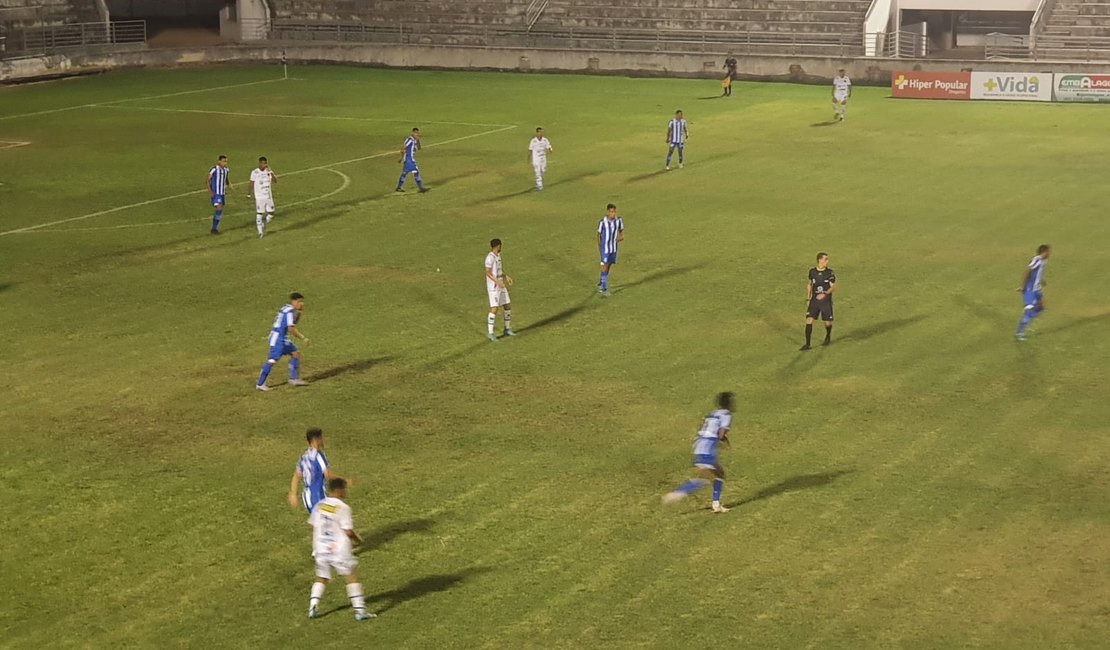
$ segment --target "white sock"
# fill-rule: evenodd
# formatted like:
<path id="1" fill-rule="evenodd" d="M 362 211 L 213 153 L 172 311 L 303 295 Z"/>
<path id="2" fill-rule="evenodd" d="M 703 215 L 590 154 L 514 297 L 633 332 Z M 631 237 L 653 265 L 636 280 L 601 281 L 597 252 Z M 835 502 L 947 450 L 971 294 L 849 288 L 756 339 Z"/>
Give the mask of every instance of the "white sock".
<path id="1" fill-rule="evenodd" d="M 259 234 L 263 234 L 265 229 L 264 221 L 263 220 L 263 215 L 260 213 L 256 213 L 256 223 L 257 229 Z"/>
<path id="2" fill-rule="evenodd" d="M 504 314 L 503 316 L 504 320 L 504 324 L 505 330 L 511 330 L 511 310 L 504 310 Z"/>
<path id="3" fill-rule="evenodd" d="M 496 320 L 496 315 L 493 313 L 489 313 L 487 319 L 488 331 L 489 335 L 494 333 L 494 327 Z"/>
<path id="4" fill-rule="evenodd" d="M 716 508 L 716 507 L 720 507 L 720 501 L 718 500 L 716 500 L 712 502 L 712 506 Z"/>
<path id="5" fill-rule="evenodd" d="M 365 610 L 365 601 L 361 583 L 355 583 L 353 584 L 347 584 L 346 587 L 347 593 L 356 612 L 361 612 Z"/>
<path id="6" fill-rule="evenodd" d="M 326 583 L 318 582 L 314 582 L 311 590 L 310 603 L 309 602 L 310 608 L 317 607 L 323 595 L 326 588 Z"/>
<path id="7" fill-rule="evenodd" d="M 268 223 L 274 218 L 274 214 L 272 213 L 268 213 L 266 216 L 266 222 Z"/>

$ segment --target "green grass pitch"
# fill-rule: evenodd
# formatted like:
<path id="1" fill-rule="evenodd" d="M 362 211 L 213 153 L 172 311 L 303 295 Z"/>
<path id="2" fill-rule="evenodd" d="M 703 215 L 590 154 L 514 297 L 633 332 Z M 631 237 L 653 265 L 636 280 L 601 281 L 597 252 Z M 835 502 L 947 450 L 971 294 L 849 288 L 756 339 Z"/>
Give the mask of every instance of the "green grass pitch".
<path id="1" fill-rule="evenodd" d="M 731 100 L 717 99 L 717 81 L 297 68 L 285 82 L 273 66 L 122 72 L 0 90 L 0 297 L 5 317 L 0 394 L 2 458 L 0 645 L 13 648 L 90 647 L 666 648 L 1091 648 L 1110 638 L 1110 424 L 1106 377 L 1110 307 L 1099 277 L 1107 259 L 1105 106 L 892 101 L 886 89 L 857 87 L 844 124 L 833 125 L 828 87 L 740 84 Z M 305 618 L 312 567 L 305 517 L 284 502 L 288 481 L 308 426 L 322 426 L 334 469 L 355 480 L 349 500 L 367 542 L 359 570 L 377 621 L 355 624 L 338 582 L 325 595 L 322 620 Z M 731 451 L 724 452 L 726 516 L 708 513 L 708 494 L 665 509 L 659 497 L 687 477 L 691 439 L 715 392 L 728 389 L 739 397 Z M 253 390 L 271 320 L 292 289 L 305 293 L 304 389 Z M 818 250 L 828 251 L 839 278 L 833 346 L 800 354 L 805 277 Z M 494 236 L 504 239 L 518 338 L 487 343 L 482 260 Z M 1045 312 L 1027 343 L 1014 342 L 1020 273 L 1041 242 L 1052 244 Z M 609 300 L 597 297 L 596 223 L 612 200 L 628 227 Z M 277 219 L 260 242 L 242 184 L 260 154 L 279 174 Z M 209 237 L 205 173 L 221 152 L 230 156 L 233 183 L 222 237 Z M 422 172 L 431 193 L 395 195 L 396 151 L 413 125 L 423 129 Z M 663 172 L 665 124 L 678 107 L 691 122 L 686 169 Z M 554 144 L 545 192 L 534 194 L 525 146 L 539 124 Z"/>

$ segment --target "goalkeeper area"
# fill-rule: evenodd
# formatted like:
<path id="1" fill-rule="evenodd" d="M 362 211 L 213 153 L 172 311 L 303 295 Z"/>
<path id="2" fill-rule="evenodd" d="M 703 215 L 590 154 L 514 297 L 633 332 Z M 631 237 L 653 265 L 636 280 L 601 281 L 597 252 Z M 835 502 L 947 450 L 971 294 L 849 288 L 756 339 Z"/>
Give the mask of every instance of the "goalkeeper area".
<path id="1" fill-rule="evenodd" d="M 1110 634 L 1110 430 L 1105 383 L 1110 309 L 1096 271 L 1110 258 L 1103 208 L 1110 153 L 1094 135 L 1107 120 L 1105 106 L 890 100 L 890 89 L 855 86 L 844 123 L 832 123 L 831 87 L 736 82 L 725 99 L 719 81 L 318 67 L 269 65 L 119 71 L 61 81 L 0 88 L 0 295 L 7 318 L 0 397 L 5 492 L 0 636 L 5 647 L 284 647 L 328 643 L 394 648 L 628 648 L 1099 647 Z M 332 469 L 354 481 L 347 498 L 362 537 L 359 572 L 374 622 L 355 625 L 339 584 L 330 586 L 317 621 L 305 617 L 313 568 L 306 515 L 285 503 L 289 480 L 309 427 L 323 428 Z M 730 449 L 723 450 L 725 515 L 710 514 L 707 493 L 666 509 L 659 498 L 690 475 L 690 444 L 716 393 L 736 392 Z M 292 290 L 305 295 L 301 372 L 309 387 L 254 391 L 272 320 Z M 834 344 L 801 354 L 806 275 L 818 251 L 828 252 L 837 277 Z M 482 264 L 491 238 L 503 239 L 517 337 L 489 343 Z M 1052 244 L 1043 314 L 1024 343 L 1015 342 L 1022 273 L 1040 243 Z M 612 201 L 627 228 L 607 300 L 597 296 L 597 224 Z M 274 168 L 276 217 L 260 241 L 246 182 L 260 155 Z M 231 185 L 219 237 L 208 235 L 212 211 L 204 180 L 219 155 L 228 155 Z M 396 193 L 400 147 L 414 126 L 424 138 L 417 159 L 428 194 Z M 665 129 L 678 108 L 690 123 L 684 168 L 664 171 Z M 527 146 L 539 126 L 552 143 L 542 192 L 535 192 Z"/>

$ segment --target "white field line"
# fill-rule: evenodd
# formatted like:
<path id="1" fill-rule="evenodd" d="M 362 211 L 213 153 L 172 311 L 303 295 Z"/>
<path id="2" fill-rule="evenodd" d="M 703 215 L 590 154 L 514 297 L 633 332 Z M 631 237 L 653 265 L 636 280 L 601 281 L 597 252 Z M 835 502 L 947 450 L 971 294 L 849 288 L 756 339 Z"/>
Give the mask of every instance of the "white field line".
<path id="1" fill-rule="evenodd" d="M 20 141 L 10 141 L 0 140 L 0 150 L 7 149 L 16 148 L 32 144 L 30 142 Z"/>
<path id="2" fill-rule="evenodd" d="M 508 126 L 504 124 L 443 121 L 413 120 L 405 119 L 357 117 L 341 116 L 279 114 L 240 112 L 193 109 L 180 109 L 140 106 L 128 106 L 109 104 L 97 105 L 98 108 L 114 108 L 132 110 L 139 110 L 174 113 L 182 113 L 216 115 L 243 117 L 274 118 L 351 121 L 402 123 L 413 122 L 420 125 L 426 124 L 483 127 L 487 128 Z"/>
<path id="3" fill-rule="evenodd" d="M 0 237 L 16 234 L 31 232 L 62 224 L 89 219 L 130 209 L 167 201 L 207 192 L 206 188 L 190 191 L 103 210 L 83 215 L 11 230 L 0 232 Z M 392 150 L 374 154 L 283 173 L 282 176 L 288 176 L 326 169 L 332 167 L 360 162 L 387 156 L 397 155 L 397 151 Z M 430 144 L 426 148 L 436 147 L 494 134 L 516 128 L 515 124 Z"/>
<path id="4" fill-rule="evenodd" d="M 159 222 L 150 222 L 109 226 L 74 228 L 43 229 L 39 232 L 50 233 L 83 232 L 93 231 L 114 230 L 191 223 L 211 220 L 210 216 Z M 325 169 L 341 177 L 342 181 L 341 187 L 321 195 L 288 203 L 279 204 L 279 209 L 283 211 L 289 208 L 322 200 L 329 198 L 347 189 L 352 181 L 348 175 L 333 169 Z M 244 214 L 253 214 L 253 211 L 238 210 L 234 212 L 226 212 L 225 216 Z"/>
<path id="5" fill-rule="evenodd" d="M 142 101 L 165 98 L 244 87 L 275 82 L 284 80 L 279 78 L 213 87 L 148 96 L 135 97 L 96 103 L 92 103 L 39 111 L 2 116 L 0 116 L 0 121 L 28 117 L 51 114 L 95 107 L 112 105 L 129 102 Z"/>

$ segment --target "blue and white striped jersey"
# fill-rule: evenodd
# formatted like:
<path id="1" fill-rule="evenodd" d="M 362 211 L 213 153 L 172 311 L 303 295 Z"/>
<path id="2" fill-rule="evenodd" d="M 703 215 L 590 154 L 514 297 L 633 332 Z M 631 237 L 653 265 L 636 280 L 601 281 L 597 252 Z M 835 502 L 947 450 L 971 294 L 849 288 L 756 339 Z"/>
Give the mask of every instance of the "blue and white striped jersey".
<path id="1" fill-rule="evenodd" d="M 687 134 L 687 123 L 685 119 L 681 119 L 675 118 L 670 121 L 668 126 L 669 134 L 669 140 L 671 144 L 684 144 Z"/>
<path id="2" fill-rule="evenodd" d="M 284 341 L 288 340 L 288 328 L 294 326 L 296 321 L 296 311 L 292 304 L 286 304 L 281 309 L 276 316 L 272 328 L 270 339 L 270 346 L 274 345 L 279 341 Z"/>
<path id="3" fill-rule="evenodd" d="M 227 181 L 229 172 L 229 168 L 216 165 L 211 168 L 209 175 L 209 187 L 213 194 L 222 195 L 226 195 Z"/>
<path id="4" fill-rule="evenodd" d="M 1040 291 L 1042 287 L 1042 282 L 1045 260 L 1039 255 L 1033 257 L 1028 267 L 1031 271 L 1023 291 Z"/>
<path id="5" fill-rule="evenodd" d="M 726 409 L 718 409 L 706 416 L 696 438 L 693 449 L 694 455 L 711 455 L 716 453 L 716 448 L 720 439 L 721 431 L 727 432 L 731 427 L 731 413 Z"/>
<path id="6" fill-rule="evenodd" d="M 298 463 L 297 468 L 301 475 L 305 492 L 317 497 L 313 502 L 318 501 L 324 497 L 325 491 L 324 481 L 328 467 L 328 462 L 324 452 L 310 447 L 302 455 Z"/>
<path id="7" fill-rule="evenodd" d="M 418 148 L 418 142 L 416 138 L 412 136 L 409 136 L 404 143 L 404 157 L 405 161 L 415 163 L 415 153 Z"/>
<path id="8" fill-rule="evenodd" d="M 604 254 L 616 253 L 618 248 L 618 234 L 623 232 L 623 221 L 619 216 L 614 219 L 603 217 L 600 221 L 598 227 L 598 232 L 600 236 L 600 252 Z"/>

